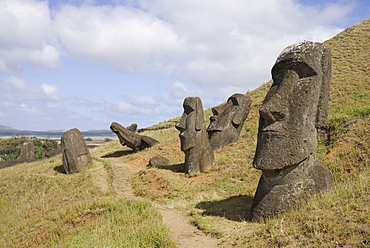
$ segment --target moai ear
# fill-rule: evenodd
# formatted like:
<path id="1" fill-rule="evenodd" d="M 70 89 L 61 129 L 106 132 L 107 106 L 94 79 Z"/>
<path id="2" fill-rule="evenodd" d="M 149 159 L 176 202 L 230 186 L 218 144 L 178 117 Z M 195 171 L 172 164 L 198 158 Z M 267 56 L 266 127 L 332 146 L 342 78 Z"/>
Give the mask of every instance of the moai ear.
<path id="1" fill-rule="evenodd" d="M 195 108 L 196 120 L 195 127 L 196 131 L 200 131 L 202 128 L 204 121 L 204 117 L 202 104 L 200 98 L 198 98 L 197 100 L 196 98 Z"/>
<path id="2" fill-rule="evenodd" d="M 319 101 L 317 106 L 316 123 L 316 128 L 321 128 L 325 126 L 325 123 L 327 119 L 328 111 L 329 93 L 330 89 L 331 69 L 331 55 L 330 50 L 323 46 L 322 57 L 321 56 L 322 77 L 321 88 L 320 92 Z"/>

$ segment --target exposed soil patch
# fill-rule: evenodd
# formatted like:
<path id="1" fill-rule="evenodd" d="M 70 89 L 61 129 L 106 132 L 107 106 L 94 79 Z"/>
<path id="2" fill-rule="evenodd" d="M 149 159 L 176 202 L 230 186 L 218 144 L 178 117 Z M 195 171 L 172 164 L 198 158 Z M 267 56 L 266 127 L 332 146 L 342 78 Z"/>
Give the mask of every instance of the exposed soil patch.
<path id="1" fill-rule="evenodd" d="M 217 247 L 218 243 L 221 243 L 218 239 L 208 236 L 191 224 L 188 217 L 181 212 L 175 209 L 170 209 L 160 205 L 154 205 L 157 209 L 162 215 L 164 224 L 168 227 L 170 231 L 175 242 L 181 247 L 187 248 L 206 247 Z"/>
<path id="2" fill-rule="evenodd" d="M 108 161 L 112 170 L 112 186 L 114 191 L 118 197 L 137 197 L 134 189 L 132 183 L 133 178 L 147 177 L 147 180 L 157 181 L 158 190 L 170 190 L 175 187 L 167 184 L 166 186 L 165 177 L 161 178 L 156 177 L 155 174 L 152 175 L 146 171 L 144 171 L 151 155 L 156 156 L 158 151 L 155 150 L 156 155 L 148 154 L 144 157 L 131 159 L 130 164 L 126 163 L 123 163 L 121 157 L 130 153 L 127 151 L 118 151 L 111 154 L 99 156 L 105 161 Z M 169 229 L 173 239 L 180 247 L 187 247 L 191 248 L 202 247 L 216 247 L 221 242 L 218 239 L 204 233 L 191 223 L 188 216 L 187 216 L 179 210 L 154 203 L 153 206 L 162 214 L 163 222 Z M 166 174 L 175 173 L 171 169 L 162 171 Z M 97 179 L 103 177 L 102 172 L 99 172 Z M 175 171 L 179 170 L 182 165 L 177 165 Z M 94 183 L 101 183 L 100 179 Z M 108 177 L 108 173 L 104 176 Z M 201 181 L 202 177 L 198 177 Z"/>

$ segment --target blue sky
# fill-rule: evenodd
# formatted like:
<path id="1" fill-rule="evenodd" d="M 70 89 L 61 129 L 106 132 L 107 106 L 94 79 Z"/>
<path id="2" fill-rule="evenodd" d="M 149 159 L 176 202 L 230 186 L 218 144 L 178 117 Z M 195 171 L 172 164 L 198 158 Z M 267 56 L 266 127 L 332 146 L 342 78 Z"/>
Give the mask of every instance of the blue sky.
<path id="1" fill-rule="evenodd" d="M 224 102 L 233 93 L 245 93 L 258 87 L 271 78 L 270 70 L 280 52 L 287 46 L 305 40 L 323 42 L 349 27 L 370 17 L 370 2 L 366 0 L 346 0 L 342 1 L 308 0 L 141 0 L 85 1 L 69 0 L 0 0 L 0 124 L 18 129 L 37 130 L 65 130 L 76 127 L 81 130 L 108 129 L 113 120 L 125 126 L 136 123 L 142 128 L 182 115 L 182 100 L 188 96 L 200 96 L 206 109 Z"/>

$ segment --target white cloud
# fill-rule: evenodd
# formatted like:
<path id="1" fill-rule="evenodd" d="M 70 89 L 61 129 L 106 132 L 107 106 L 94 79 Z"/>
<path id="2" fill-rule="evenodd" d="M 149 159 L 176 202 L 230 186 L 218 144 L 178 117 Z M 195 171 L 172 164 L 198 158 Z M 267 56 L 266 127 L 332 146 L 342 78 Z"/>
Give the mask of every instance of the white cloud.
<path id="1" fill-rule="evenodd" d="M 20 104 L 16 106 L 16 111 L 23 115 L 28 115 L 33 116 L 40 115 L 42 113 L 41 109 L 40 109 L 35 106 L 31 106 L 25 103 L 20 103 Z"/>
<path id="2" fill-rule="evenodd" d="M 56 100 L 60 100 L 61 98 L 58 94 L 58 87 L 56 85 L 42 84 L 41 84 L 40 88 L 42 89 L 46 96 L 47 96 L 51 99 Z"/>
<path id="3" fill-rule="evenodd" d="M 19 64 L 23 63 L 27 63 L 50 68 L 56 67 L 59 62 L 59 53 L 56 47 L 52 46 L 50 43 L 52 39 L 51 23 L 50 14 L 47 2 L 32 0 L 2 0 L 0 3 L 0 63 L 0 72 L 12 72 L 20 70 Z"/>
<path id="4" fill-rule="evenodd" d="M 0 99 L 15 102 L 25 101 L 34 102 L 42 102 L 46 101 L 47 102 L 60 100 L 63 98 L 57 93 L 58 89 L 56 85 L 43 84 L 39 85 L 27 85 L 25 81 L 19 78 L 12 76 L 8 78 L 4 79 L 0 79 Z"/>
<path id="5" fill-rule="evenodd" d="M 140 71 L 141 65 L 147 63 L 151 60 L 156 60 L 167 53 L 180 48 L 181 43 L 176 34 L 172 32 L 170 25 L 151 15 L 144 11 L 124 6 L 95 6 L 83 5 L 79 7 L 71 6 L 66 5 L 55 16 L 54 26 L 59 36 L 61 41 L 72 54 L 79 57 L 95 61 L 128 71 Z"/>
<path id="6" fill-rule="evenodd" d="M 162 19 L 172 25 L 172 29 L 183 42 L 182 51 L 174 50 L 176 57 L 173 68 L 185 69 L 188 76 L 203 90 L 214 89 L 218 88 L 225 96 L 233 93 L 224 91 L 234 85 L 239 91 L 246 91 L 255 88 L 270 78 L 270 70 L 279 52 L 288 45 L 304 40 L 324 41 L 339 32 L 339 28 L 333 27 L 333 22 L 350 11 L 351 7 L 341 5 L 341 14 L 324 17 L 328 13 L 336 12 L 328 10 L 331 6 L 319 11 L 311 7 L 306 7 L 295 1 L 287 0 L 273 0 L 251 1 L 232 0 L 228 1 L 214 0 L 199 1 L 191 0 L 170 1 L 166 0 L 148 1 L 140 1 L 143 8 L 153 15 Z M 318 27 L 317 19 L 321 19 L 322 25 Z"/>
<path id="7" fill-rule="evenodd" d="M 127 125 L 135 122 L 146 123 L 156 115 L 160 114 L 159 105 L 156 99 L 148 96 L 140 95 L 125 95 L 112 106 L 110 106 L 110 114 L 113 118 L 117 118 L 124 121 Z"/>
<path id="8" fill-rule="evenodd" d="M 6 124 L 14 128 L 20 129 L 39 130 L 62 129 L 69 129 L 75 127 L 84 129 L 86 128 L 97 129 L 103 126 L 109 127 L 107 123 L 102 118 L 101 114 L 102 108 L 100 103 L 90 102 L 81 99 L 60 97 L 56 86 L 48 84 L 34 85 L 29 85 L 24 80 L 14 77 L 0 80 L 0 108 L 1 124 Z"/>
<path id="9" fill-rule="evenodd" d="M 125 1 L 117 0 L 108 5 L 98 5 L 99 1 L 90 0 L 86 1 L 64 0 L 57 3 L 53 1 L 29 0 L 0 0 L 0 71 L 7 76 L 0 78 L 0 115 L 20 119 L 17 115 L 25 115 L 31 120 L 59 121 L 69 125 L 75 121 L 90 127 L 94 123 L 107 123 L 109 119 L 124 120 L 124 125 L 134 122 L 149 124 L 182 114 L 182 100 L 187 96 L 200 96 L 204 107 L 211 107 L 224 101 L 232 94 L 236 92 L 244 93 L 257 87 L 270 78 L 270 70 L 279 53 L 287 46 L 303 40 L 323 41 L 342 31 L 336 24 L 347 18 L 354 5 L 338 2 L 318 7 L 306 6 L 295 0 L 201 0 L 136 0 Z M 28 66 L 54 68 L 58 66 L 60 57 L 64 57 L 67 64 L 70 57 L 94 62 L 97 66 L 102 65 L 133 73 L 159 77 L 165 75 L 167 84 L 162 86 L 159 96 L 144 89 L 142 94 L 133 95 L 128 87 L 126 93 L 114 101 L 110 99 L 103 103 L 79 98 L 66 99 L 60 96 L 56 83 L 51 82 L 32 85 L 18 77 L 8 75 L 28 68 Z M 87 89 L 79 85 L 69 85 L 67 81 L 65 88 L 70 87 L 74 95 L 85 94 L 101 90 L 95 81 L 95 86 Z M 80 72 L 76 67 L 73 76 L 77 77 Z M 109 82 L 104 82 L 104 90 L 108 90 Z M 120 93 L 112 91 L 112 99 Z M 129 87 L 139 87 L 131 82 Z M 27 74 L 39 73 L 32 71 Z"/>
<path id="10" fill-rule="evenodd" d="M 29 85 L 23 80 L 13 76 L 11 76 L 5 79 L 0 78 L 0 112 L 2 117 L 1 121 L 5 122 L 22 124 L 31 129 L 38 130 L 44 125 L 44 121 L 49 118 L 57 119 L 63 116 L 64 110 L 58 109 L 58 111 L 54 111 L 56 107 L 52 107 L 53 104 L 58 104 L 63 98 L 59 95 L 57 87 L 54 85 L 45 84 L 37 85 Z"/>
<path id="11" fill-rule="evenodd" d="M 20 70 L 20 64 L 25 63 L 54 68 L 58 65 L 61 52 L 55 40 L 59 40 L 69 55 L 104 64 L 127 71 L 138 73 L 167 75 L 175 77 L 186 75 L 201 87 L 226 84 L 242 86 L 246 80 L 256 82 L 249 88 L 254 88 L 269 77 L 268 72 L 276 54 L 286 46 L 304 39 L 322 41 L 341 31 L 332 24 L 346 17 L 355 5 L 335 3 L 318 8 L 305 6 L 294 0 L 265 0 L 255 1 L 233 0 L 228 1 L 216 0 L 179 0 L 175 1 L 163 0 L 154 0 L 129 1 L 124 5 L 120 5 L 121 1 L 116 1 L 114 5 L 96 5 L 94 1 L 87 1 L 77 6 L 59 4 L 60 8 L 53 10 L 52 20 L 47 2 L 34 0 L 2 0 L 0 11 L 0 59 L 0 71 L 7 72 Z"/>

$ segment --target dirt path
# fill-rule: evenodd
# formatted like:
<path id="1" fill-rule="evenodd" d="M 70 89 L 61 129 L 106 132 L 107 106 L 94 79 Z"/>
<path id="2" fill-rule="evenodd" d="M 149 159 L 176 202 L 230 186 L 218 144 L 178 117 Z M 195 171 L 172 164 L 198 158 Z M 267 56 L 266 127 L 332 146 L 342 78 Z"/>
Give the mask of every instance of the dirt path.
<path id="1" fill-rule="evenodd" d="M 208 236 L 199 230 L 193 225 L 192 225 L 187 217 L 181 212 L 175 209 L 169 209 L 163 206 L 159 205 L 154 205 L 157 209 L 162 215 L 164 224 L 168 227 L 172 235 L 173 240 L 181 247 L 188 248 L 206 247 L 208 248 L 217 247 L 219 240 L 215 239 L 210 236 Z"/>
<path id="2" fill-rule="evenodd" d="M 136 196 L 131 182 L 133 173 L 134 174 L 141 170 L 140 169 L 136 169 L 132 166 L 129 165 L 131 164 L 124 163 L 120 163 L 117 159 L 109 158 L 110 163 L 112 168 L 112 183 L 113 189 L 117 195 L 118 196 L 122 198 L 130 197 L 134 197 Z"/>
<path id="3" fill-rule="evenodd" d="M 205 247 L 209 248 L 216 247 L 219 242 L 217 239 L 206 235 L 191 224 L 188 217 L 179 210 L 173 209 L 157 204 L 152 205 L 162 214 L 163 222 L 169 229 L 173 239 L 181 248 L 192 248 Z M 120 162 L 120 158 L 104 158 L 104 160 L 108 160 L 112 168 L 112 185 L 115 192 L 118 196 L 123 198 L 128 197 L 136 197 L 132 184 L 132 176 L 138 173 L 145 168 L 136 167 L 130 164 Z"/>

